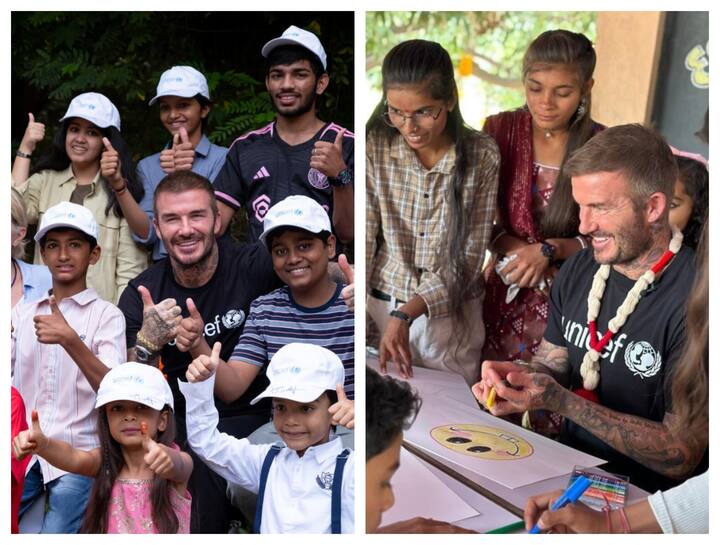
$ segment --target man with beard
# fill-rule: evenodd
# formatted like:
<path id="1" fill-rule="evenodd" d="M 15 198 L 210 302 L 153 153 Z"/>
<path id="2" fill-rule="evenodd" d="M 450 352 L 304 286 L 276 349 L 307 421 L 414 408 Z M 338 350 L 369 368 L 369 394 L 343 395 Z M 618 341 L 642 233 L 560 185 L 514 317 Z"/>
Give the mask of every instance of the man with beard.
<path id="1" fill-rule="evenodd" d="M 257 297 L 282 285 L 273 270 L 270 255 L 260 243 L 237 245 L 226 237 L 216 240 L 220 227 L 220 219 L 212 185 L 207 179 L 191 171 L 178 171 L 164 178 L 157 187 L 154 197 L 154 229 L 168 252 L 167 256 L 130 281 L 119 302 L 127 324 L 128 360 L 156 365 L 166 374 L 174 397 L 178 444 L 183 445 L 186 440 L 184 397 L 179 392 L 177 379 L 183 377 L 193 357 L 211 353 L 210 347 L 219 340 L 227 352 L 221 357 L 228 358 L 240 336 L 250 304 Z M 225 499 L 226 483 L 193 455 L 195 466 L 188 486 L 193 497 L 191 533 L 226 533 L 230 516 L 229 505 Z M 269 420 L 269 404 L 249 404 L 268 384 L 264 375 L 254 381 L 244 394 L 230 404 L 217 400 L 220 430 L 238 437 L 244 437 Z"/>
<path id="2" fill-rule="evenodd" d="M 354 134 L 334 123 L 326 123 L 317 117 L 317 100 L 329 84 L 326 52 L 316 35 L 291 25 L 281 36 L 266 43 L 261 50 L 267 60 L 265 84 L 277 114 L 276 119 L 268 125 L 239 137 L 229 148 L 225 164 L 214 182 L 222 223 L 221 233 L 225 231 L 235 211 L 244 206 L 249 220 L 248 241 L 256 241 L 263 231 L 263 220 L 270 207 L 291 195 L 305 195 L 319 202 L 331 216 L 334 233 L 342 243 L 353 240 L 353 204 Z"/>
<path id="3" fill-rule="evenodd" d="M 639 125 L 624 125 L 602 131 L 572 155 L 563 168 L 571 179 L 573 197 L 579 206 L 580 232 L 591 239 L 591 246 L 566 261 L 552 285 L 549 322 L 540 348 L 531 363 L 483 361 L 481 381 L 472 388 L 475 395 L 495 416 L 543 408 L 564 416 L 561 441 L 610 461 L 606 469 L 629 476 L 633 483 L 649 491 L 668 488 L 703 468 L 707 439 L 671 433 L 668 424 L 673 422 L 670 388 L 673 365 L 683 365 L 678 359 L 685 337 L 685 308 L 694 273 L 693 252 L 682 244 L 682 234 L 669 226 L 668 213 L 678 172 L 671 150 L 659 134 Z"/>

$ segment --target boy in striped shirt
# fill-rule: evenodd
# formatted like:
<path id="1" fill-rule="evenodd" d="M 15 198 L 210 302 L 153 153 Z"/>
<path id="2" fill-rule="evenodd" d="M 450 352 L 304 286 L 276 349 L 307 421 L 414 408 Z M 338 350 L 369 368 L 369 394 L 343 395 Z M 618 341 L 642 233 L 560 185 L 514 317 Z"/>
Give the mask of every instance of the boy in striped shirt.
<path id="1" fill-rule="evenodd" d="M 314 343 L 330 350 L 340 358 L 345 369 L 344 389 L 348 399 L 337 404 L 335 415 L 335 424 L 348 425 L 353 420 L 354 378 L 354 316 L 340 293 L 344 286 L 335 282 L 328 273 L 328 263 L 335 254 L 335 236 L 331 234 L 330 220 L 324 208 L 310 197 L 296 195 L 288 197 L 271 208 L 264 221 L 264 230 L 259 239 L 266 244 L 272 256 L 274 269 L 285 286 L 258 298 L 253 302 L 241 336 L 229 360 L 220 363 L 215 388 L 215 395 L 226 402 L 230 402 L 242 394 L 254 380 L 265 380 L 263 370 L 274 354 L 283 346 L 292 342 Z"/>

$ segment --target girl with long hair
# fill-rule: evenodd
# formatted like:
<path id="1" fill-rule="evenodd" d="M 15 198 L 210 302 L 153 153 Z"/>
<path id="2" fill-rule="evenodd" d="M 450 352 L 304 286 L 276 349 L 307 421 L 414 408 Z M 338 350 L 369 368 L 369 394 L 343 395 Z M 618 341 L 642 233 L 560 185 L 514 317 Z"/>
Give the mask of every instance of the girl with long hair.
<path id="1" fill-rule="evenodd" d="M 550 30 L 539 35 L 528 47 L 523 60 L 523 81 L 527 104 L 518 110 L 502 112 L 487 119 L 483 129 L 497 141 L 501 155 L 501 166 L 497 218 L 491 246 L 494 258 L 486 272 L 487 288 L 483 316 L 488 332 L 482 359 L 495 360 L 530 360 L 540 344 L 547 321 L 549 288 L 560 262 L 587 246 L 586 240 L 578 234 L 579 210 L 572 197 L 570 180 L 561 169 L 569 155 L 603 128 L 590 118 L 591 94 L 596 57 L 592 43 L 584 35 L 564 30 Z"/>
<path id="2" fill-rule="evenodd" d="M 96 289 L 101 298 L 115 303 L 128 282 L 147 267 L 147 256 L 143 249 L 134 243 L 126 217 L 127 211 L 123 204 L 129 199 L 136 203 L 144 195 L 142 186 L 136 179 L 130 151 L 120 133 L 120 117 L 116 107 L 105 96 L 98 93 L 83 93 L 72 100 L 56 134 L 50 151 L 39 159 L 31 170 L 31 159 L 37 145 L 44 138 L 45 127 L 30 114 L 28 125 L 17 152 L 12 171 L 12 183 L 25 199 L 29 224 L 39 224 L 45 210 L 62 201 L 68 201 L 83 205 L 92 210 L 99 227 L 99 244 L 102 252 L 99 261 L 88 270 L 88 285 Z M 101 172 L 101 160 L 104 154 L 112 156 L 115 167 Z M 35 248 L 34 263 L 42 263 L 39 248 Z M 117 171 L 120 176 L 109 176 Z"/>
<path id="3" fill-rule="evenodd" d="M 446 50 L 439 44 L 423 40 L 410 40 L 395 46 L 385 57 L 382 68 L 383 96 L 367 124 L 367 225 L 366 234 L 368 303 L 367 310 L 382 335 L 379 346 L 380 368 L 385 371 L 387 360 L 393 360 L 404 378 L 411 377 L 414 365 L 459 372 L 471 385 L 477 376 L 484 337 L 484 328 L 480 316 L 484 286 L 481 270 L 494 214 L 499 164 L 497 148 L 489 137 L 466 126 L 460 112 L 452 62 Z"/>
<path id="4" fill-rule="evenodd" d="M 75 449 L 67 443 L 46 437 L 42 431 L 37 411 L 32 412 L 30 429 L 20 432 L 13 440 L 13 454 L 18 460 L 35 453 L 60 470 L 95 478 L 81 532 L 86 533 L 189 533 L 191 500 L 187 485 L 193 465 L 190 455 L 181 451 L 174 443 L 175 433 L 172 393 L 164 376 L 157 368 L 129 361 L 110 370 L 100 384 L 97 394 L 99 447 L 90 451 Z"/>

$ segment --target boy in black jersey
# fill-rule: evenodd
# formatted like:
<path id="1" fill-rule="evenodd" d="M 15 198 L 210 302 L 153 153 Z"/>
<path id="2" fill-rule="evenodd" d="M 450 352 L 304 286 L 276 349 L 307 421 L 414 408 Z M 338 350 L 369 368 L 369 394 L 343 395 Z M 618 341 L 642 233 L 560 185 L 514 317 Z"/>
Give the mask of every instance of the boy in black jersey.
<path id="1" fill-rule="evenodd" d="M 341 242 L 348 243 L 353 239 L 353 207 L 354 135 L 336 124 L 324 122 L 317 117 L 317 99 L 326 89 L 329 83 L 326 53 L 318 38 L 310 32 L 291 26 L 281 36 L 266 43 L 261 52 L 266 58 L 266 85 L 277 114 L 275 122 L 239 137 L 230 147 L 225 164 L 214 183 L 222 224 L 221 232 L 225 231 L 235 211 L 242 207 L 246 210 L 249 222 L 248 241 L 256 241 L 263 231 L 263 220 L 270 207 L 291 195 L 304 195 L 314 199 L 323 206 L 331 217 L 334 233 Z"/>

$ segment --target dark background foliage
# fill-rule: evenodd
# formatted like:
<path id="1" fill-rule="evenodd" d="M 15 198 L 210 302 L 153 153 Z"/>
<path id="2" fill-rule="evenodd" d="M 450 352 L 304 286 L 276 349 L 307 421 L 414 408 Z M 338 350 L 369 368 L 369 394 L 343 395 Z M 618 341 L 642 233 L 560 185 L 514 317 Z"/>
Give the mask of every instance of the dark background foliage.
<path id="1" fill-rule="evenodd" d="M 269 122 L 274 115 L 264 84 L 264 59 L 259 51 L 265 42 L 279 35 L 291 24 L 316 32 L 328 53 L 330 85 L 320 101 L 320 117 L 353 128 L 353 42 L 354 28 L 353 13 L 175 12 L 13 12 L 11 24 L 12 42 L 12 111 L 11 120 L 12 152 L 17 148 L 27 124 L 27 113 L 32 112 L 37 120 L 47 124 L 46 137 L 37 154 L 47 148 L 70 100 L 82 92 L 95 91 L 105 94 L 119 109 L 122 121 L 122 132 L 137 160 L 161 149 L 169 137 L 159 120 L 157 106 L 148 107 L 161 73 L 173 65 L 191 65 L 203 72 L 208 80 L 213 105 L 210 117 L 208 135 L 214 143 L 228 146 L 238 135 Z"/>

